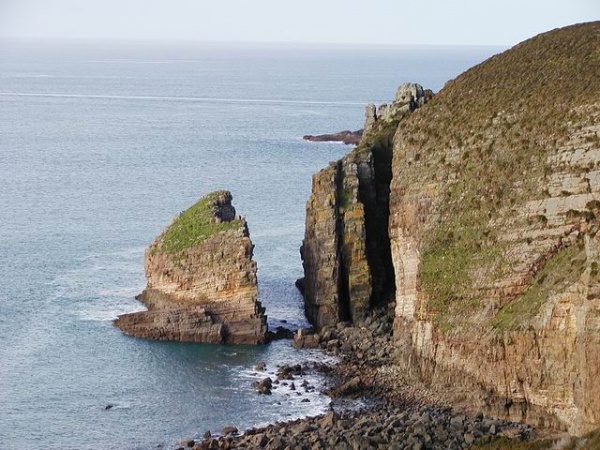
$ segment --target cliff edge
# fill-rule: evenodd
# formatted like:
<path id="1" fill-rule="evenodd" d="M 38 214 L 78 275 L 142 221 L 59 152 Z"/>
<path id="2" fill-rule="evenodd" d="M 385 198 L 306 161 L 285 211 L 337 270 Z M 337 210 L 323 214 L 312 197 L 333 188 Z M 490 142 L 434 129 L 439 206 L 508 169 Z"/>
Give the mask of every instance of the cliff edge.
<path id="1" fill-rule="evenodd" d="M 138 298 L 149 310 L 119 316 L 114 324 L 128 334 L 149 339 L 215 343 L 260 344 L 265 342 L 267 333 L 266 317 L 258 298 L 256 263 L 252 260 L 253 248 L 246 221 L 237 214 L 231 202 L 233 196 L 227 191 L 219 191 L 210 194 L 182 213 L 158 236 L 145 252 L 145 268 L 147 287 Z"/>

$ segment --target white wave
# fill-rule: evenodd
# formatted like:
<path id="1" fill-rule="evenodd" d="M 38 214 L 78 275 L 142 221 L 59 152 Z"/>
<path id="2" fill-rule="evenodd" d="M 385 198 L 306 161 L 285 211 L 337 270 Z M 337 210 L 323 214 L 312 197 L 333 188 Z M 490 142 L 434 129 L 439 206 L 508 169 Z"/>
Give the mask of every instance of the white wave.
<path id="1" fill-rule="evenodd" d="M 204 61 L 200 60 L 177 59 L 171 60 L 138 60 L 126 59 L 124 58 L 122 59 L 93 60 L 89 60 L 85 62 L 92 63 L 112 64 L 117 63 L 140 64 L 161 64 L 194 63 L 204 63 Z"/>
<path id="2" fill-rule="evenodd" d="M 288 114 L 291 117 L 314 116 L 325 116 L 326 114 L 327 113 L 316 111 L 308 110 L 306 111 L 299 111 Z"/>
<path id="3" fill-rule="evenodd" d="M 9 92 L 0 92 L 0 96 L 11 97 L 27 97 L 60 98 L 92 99 L 125 100 L 164 101 L 200 102 L 211 103 L 246 103 L 250 104 L 254 103 L 277 104 L 308 105 L 353 106 L 362 106 L 366 103 L 304 100 L 266 99 L 230 98 L 190 97 L 160 96 L 128 95 L 109 95 L 87 94 L 70 94 L 48 93 L 31 93 Z"/>
<path id="4" fill-rule="evenodd" d="M 312 141 L 306 140 L 302 138 L 298 138 L 310 144 L 317 145 L 341 145 L 345 146 L 348 144 L 346 144 L 342 141 Z"/>
<path id="5" fill-rule="evenodd" d="M 7 79 L 20 79 L 41 78 L 64 79 L 98 79 L 107 80 L 134 79 L 137 78 L 132 76 L 128 76 L 98 75 L 59 75 L 37 74 L 15 74 L 11 75 L 0 75 L 0 78 Z"/>
<path id="6" fill-rule="evenodd" d="M 78 318 L 83 321 L 96 322 L 108 322 L 116 319 L 119 315 L 129 313 L 147 310 L 141 303 L 137 302 L 133 304 L 129 302 L 124 302 L 123 304 L 117 305 L 113 304 L 107 305 L 91 305 L 91 307 L 85 308 L 77 312 Z"/>
<path id="7" fill-rule="evenodd" d="M 2 75 L 1 78 L 8 78 L 6 79 L 13 78 L 18 78 L 16 79 L 25 78 L 53 78 L 53 76 L 52 75 L 44 74 L 17 74 L 15 75 Z"/>

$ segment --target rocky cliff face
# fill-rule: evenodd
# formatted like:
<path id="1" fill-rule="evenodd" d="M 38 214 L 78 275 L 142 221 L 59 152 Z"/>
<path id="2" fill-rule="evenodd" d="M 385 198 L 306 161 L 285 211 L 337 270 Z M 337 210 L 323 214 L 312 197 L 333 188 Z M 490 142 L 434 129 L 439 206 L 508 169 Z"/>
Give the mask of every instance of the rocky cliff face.
<path id="1" fill-rule="evenodd" d="M 595 23 L 558 30 L 538 36 L 475 67 L 448 84 L 431 103 L 400 125 L 394 144 L 390 230 L 396 285 L 395 335 L 406 354 L 430 383 L 448 382 L 471 386 L 474 399 L 511 418 L 558 426 L 577 434 L 600 425 L 600 305 L 598 269 L 598 215 L 600 203 L 600 82 L 600 23 Z"/>
<path id="2" fill-rule="evenodd" d="M 394 280 L 394 333 L 401 357 L 397 363 L 435 387 L 461 388 L 468 401 L 504 417 L 560 428 L 579 434 L 600 426 L 600 296 L 598 220 L 600 209 L 600 22 L 575 26 L 542 34 L 469 70 L 451 82 L 426 105 L 392 125 L 394 133 L 389 206 L 389 236 L 378 229 L 379 243 L 389 239 Z M 361 172 L 359 161 L 370 168 L 378 158 L 359 156 L 362 143 L 355 152 L 315 176 L 307 211 L 307 231 L 304 248 L 308 316 L 319 326 L 352 317 L 350 304 L 360 309 L 377 302 L 375 272 L 369 258 L 369 188 L 369 176 L 357 177 L 357 184 L 343 177 Z M 376 141 L 389 108 L 368 108 L 364 136 Z M 365 224 L 363 231 L 355 219 L 362 216 Z M 356 300 L 350 300 L 350 292 L 358 292 Z M 348 226 L 352 239 L 344 238 Z"/>
<path id="3" fill-rule="evenodd" d="M 333 163 L 314 176 L 311 196 L 307 204 L 305 237 L 301 251 L 305 276 L 303 284 L 306 314 L 310 321 L 318 327 L 333 325 L 339 321 L 361 322 L 375 307 L 386 305 L 394 290 L 393 270 L 387 233 L 389 212 L 389 186 L 391 178 L 392 137 L 399 122 L 412 111 L 429 100 L 433 94 L 415 83 L 402 85 L 398 90 L 395 101 L 376 110 L 375 105 L 367 105 L 366 112 L 365 132 L 358 147 L 339 161 Z"/>
<path id="4" fill-rule="evenodd" d="M 257 299 L 258 295 L 256 271 L 256 264 L 252 259 L 253 247 L 245 220 L 237 215 L 231 203 L 232 196 L 227 190 L 210 194 L 188 210 L 182 213 L 146 250 L 145 261 L 147 288 L 138 298 L 148 307 L 148 311 L 122 315 L 115 321 L 116 325 L 128 334 L 149 339 L 219 343 L 258 344 L 265 342 L 267 329 L 264 311 Z"/>

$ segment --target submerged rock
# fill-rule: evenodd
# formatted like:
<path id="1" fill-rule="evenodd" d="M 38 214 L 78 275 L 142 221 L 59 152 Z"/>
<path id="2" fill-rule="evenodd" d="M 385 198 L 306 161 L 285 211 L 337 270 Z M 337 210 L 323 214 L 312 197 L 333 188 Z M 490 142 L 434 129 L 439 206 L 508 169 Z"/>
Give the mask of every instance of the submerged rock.
<path id="1" fill-rule="evenodd" d="M 148 339 L 214 343 L 261 344 L 267 340 L 267 326 L 263 308 L 258 300 L 257 271 L 256 263 L 252 260 L 253 248 L 246 221 L 237 215 L 231 203 L 232 197 L 228 191 L 219 191 L 210 194 L 182 213 L 164 230 L 148 248 L 145 255 L 146 290 L 137 298 L 147 306 L 148 310 L 119 316 L 114 324 L 127 334 Z"/>

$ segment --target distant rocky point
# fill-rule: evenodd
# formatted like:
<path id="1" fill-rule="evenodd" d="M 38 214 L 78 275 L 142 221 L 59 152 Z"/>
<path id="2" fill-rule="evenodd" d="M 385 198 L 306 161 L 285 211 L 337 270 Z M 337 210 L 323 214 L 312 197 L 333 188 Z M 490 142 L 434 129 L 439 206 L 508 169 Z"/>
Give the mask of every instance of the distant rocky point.
<path id="1" fill-rule="evenodd" d="M 363 137 L 367 132 L 371 131 L 376 121 L 390 122 L 404 113 L 411 112 L 428 102 L 434 95 L 432 90 L 424 89 L 421 85 L 414 83 L 404 83 L 398 87 L 394 100 L 388 104 L 381 104 L 378 109 L 374 104 L 367 105 L 365 113 L 365 124 L 364 128 L 356 131 L 344 130 L 333 134 L 311 135 L 305 135 L 302 139 L 312 142 L 341 142 L 347 145 L 358 145 Z"/>
<path id="2" fill-rule="evenodd" d="M 263 308 L 258 300 L 257 275 L 257 264 L 252 260 L 253 248 L 246 221 L 237 215 L 232 203 L 232 194 L 227 191 L 218 191 L 210 194 L 182 213 L 163 231 L 147 249 L 145 255 L 145 270 L 148 287 L 137 297 L 149 310 L 121 315 L 114 324 L 127 334 L 147 339 L 213 343 L 260 344 L 267 341 L 267 326 Z"/>
<path id="3" fill-rule="evenodd" d="M 303 139 L 312 142 L 341 142 L 347 145 L 356 145 L 359 143 L 363 133 L 363 129 L 355 131 L 346 130 L 331 134 L 313 135 L 307 135 L 303 136 Z"/>

